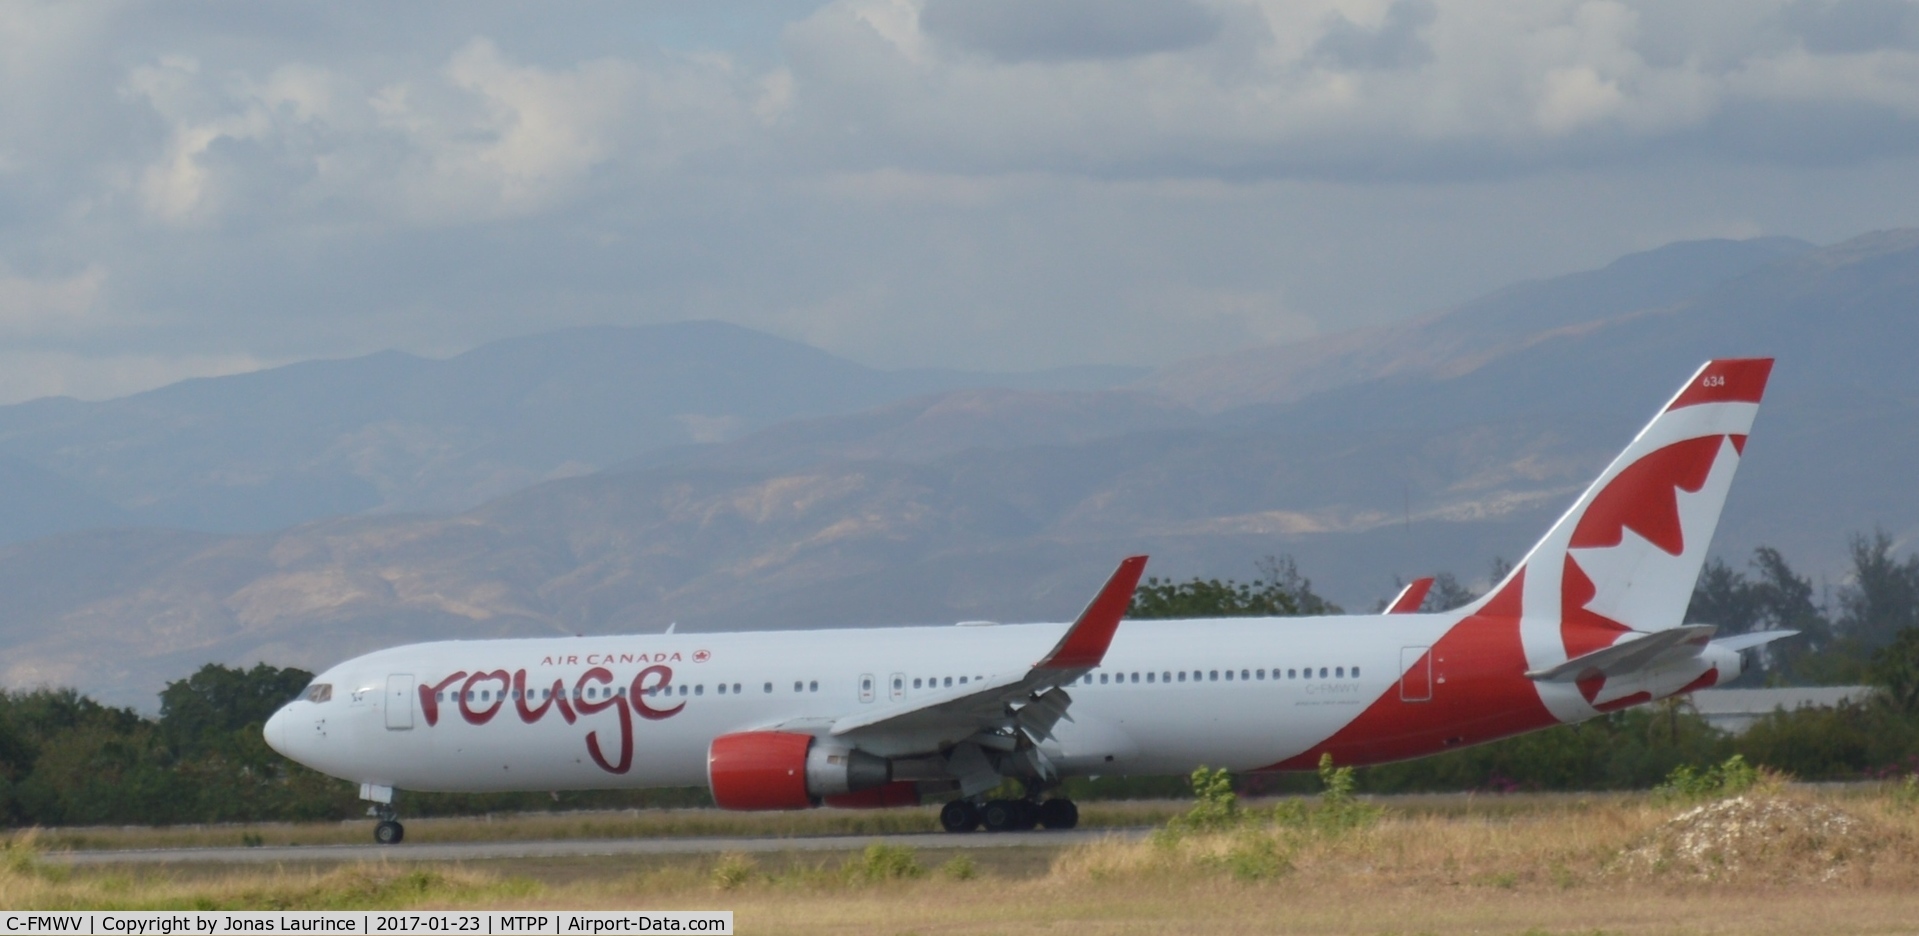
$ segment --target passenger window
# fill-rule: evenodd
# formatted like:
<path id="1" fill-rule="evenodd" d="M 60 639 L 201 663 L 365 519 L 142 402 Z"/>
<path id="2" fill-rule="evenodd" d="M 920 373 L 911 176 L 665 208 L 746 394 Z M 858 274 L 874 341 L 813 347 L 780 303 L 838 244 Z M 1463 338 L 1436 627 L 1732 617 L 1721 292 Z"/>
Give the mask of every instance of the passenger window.
<path id="1" fill-rule="evenodd" d="M 1335 675 L 1340 678 L 1344 678 L 1345 674 L 1344 667 L 1338 667 L 1335 672 Z"/>
<path id="2" fill-rule="evenodd" d="M 1240 677 L 1242 681 L 1246 680 L 1250 678 L 1250 673 L 1246 670 L 1242 669 L 1240 672 Z"/>
<path id="3" fill-rule="evenodd" d="M 1266 670 L 1262 668 L 1255 671 L 1256 680 L 1264 681 L 1266 677 Z"/>
<path id="4" fill-rule="evenodd" d="M 435 697 L 436 702 L 445 702 L 445 692 L 436 692 Z"/>
<path id="5" fill-rule="evenodd" d="M 725 694 L 727 689 L 726 684 L 719 684 L 716 688 L 716 692 L 720 694 Z"/>
<path id="6" fill-rule="evenodd" d="M 1356 666 L 1352 668 L 1351 674 L 1353 678 L 1360 678 L 1360 668 Z"/>
<path id="7" fill-rule="evenodd" d="M 1319 677 L 1323 679 L 1327 677 L 1327 668 L 1321 667 L 1319 671 Z"/>
<path id="8" fill-rule="evenodd" d="M 922 688 L 922 678 L 918 678 L 916 677 L 913 681 L 913 688 L 918 689 Z"/>
<path id="9" fill-rule="evenodd" d="M 1228 670 L 1224 673 L 1226 681 L 1232 681 L 1234 677 L 1233 671 Z"/>
<path id="10" fill-rule="evenodd" d="M 1146 682 L 1150 684 L 1154 683 L 1155 681 L 1156 674 L 1149 671 L 1146 675 Z"/>
<path id="11" fill-rule="evenodd" d="M 679 695 L 684 696 L 688 695 L 689 689 L 686 684 L 679 685 Z"/>
<path id="12" fill-rule="evenodd" d="M 1178 674 L 1178 681 L 1183 682 L 1187 680 L 1187 675 L 1185 671 L 1180 671 Z"/>
<path id="13" fill-rule="evenodd" d="M 1133 683 L 1138 683 L 1140 680 L 1140 674 L 1137 672 L 1132 672 L 1129 680 Z"/>
<path id="14" fill-rule="evenodd" d="M 810 681 L 809 684 L 809 691 L 813 692 L 817 692 L 819 685 L 817 681 Z"/>
<path id="15" fill-rule="evenodd" d="M 953 684 L 953 678 L 949 676 L 944 678 L 943 687 L 951 687 Z"/>
<path id="16" fill-rule="evenodd" d="M 1099 675 L 1099 680 L 1101 684 L 1107 684 L 1109 680 L 1109 675 L 1103 673 Z"/>
<path id="17" fill-rule="evenodd" d="M 764 685 L 764 692 L 770 694 L 773 690 L 773 684 L 770 682 L 766 682 Z"/>
<path id="18" fill-rule="evenodd" d="M 794 686 L 794 691 L 797 693 L 803 691 L 803 681 L 795 681 Z"/>
<path id="19" fill-rule="evenodd" d="M 1219 671 L 1210 671 L 1209 677 L 1210 681 L 1217 681 L 1219 678 Z"/>
<path id="20" fill-rule="evenodd" d="M 966 685 L 968 681 L 967 677 L 962 676 L 958 678 L 961 685 Z"/>

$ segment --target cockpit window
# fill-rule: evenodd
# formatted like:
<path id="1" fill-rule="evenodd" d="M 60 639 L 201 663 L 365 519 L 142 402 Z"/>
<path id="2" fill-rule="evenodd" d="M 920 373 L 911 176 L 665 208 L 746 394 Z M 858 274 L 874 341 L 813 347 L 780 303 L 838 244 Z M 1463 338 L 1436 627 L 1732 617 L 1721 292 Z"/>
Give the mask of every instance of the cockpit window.
<path id="1" fill-rule="evenodd" d="M 332 685 L 323 683 L 312 683 L 301 696 L 306 701 L 317 703 L 324 703 L 330 701 L 332 694 Z"/>

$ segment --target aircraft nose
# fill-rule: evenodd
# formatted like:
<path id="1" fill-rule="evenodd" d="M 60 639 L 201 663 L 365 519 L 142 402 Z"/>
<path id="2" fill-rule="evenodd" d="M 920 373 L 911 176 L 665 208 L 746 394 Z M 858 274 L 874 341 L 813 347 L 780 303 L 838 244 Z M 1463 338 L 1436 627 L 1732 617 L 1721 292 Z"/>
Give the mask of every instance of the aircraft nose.
<path id="1" fill-rule="evenodd" d="M 268 719 L 263 728 L 264 739 L 272 749 L 284 756 L 293 757 L 286 742 L 290 706 L 283 706 Z"/>

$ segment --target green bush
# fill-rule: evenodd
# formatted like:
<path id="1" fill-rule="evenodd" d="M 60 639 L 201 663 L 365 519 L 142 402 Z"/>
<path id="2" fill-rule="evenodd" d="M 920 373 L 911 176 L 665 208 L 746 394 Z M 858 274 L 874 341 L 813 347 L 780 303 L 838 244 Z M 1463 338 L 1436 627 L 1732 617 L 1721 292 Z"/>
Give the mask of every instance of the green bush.
<path id="1" fill-rule="evenodd" d="M 1224 769 L 1212 770 L 1202 765 L 1193 772 L 1189 782 L 1196 801 L 1188 812 L 1169 821 L 1167 828 L 1170 833 L 1215 831 L 1239 825 L 1242 817 L 1230 772 Z"/>
<path id="2" fill-rule="evenodd" d="M 841 872 L 850 883 L 875 883 L 918 878 L 924 874 L 924 869 L 919 865 L 915 853 L 909 848 L 874 841 L 859 856 L 848 859 Z"/>
<path id="3" fill-rule="evenodd" d="M 1698 801 L 1736 796 L 1753 788 L 1761 782 L 1763 775 L 1740 755 L 1736 754 L 1722 763 L 1702 770 L 1686 765 L 1675 768 L 1664 783 L 1655 789 L 1655 795 L 1670 801 Z"/>

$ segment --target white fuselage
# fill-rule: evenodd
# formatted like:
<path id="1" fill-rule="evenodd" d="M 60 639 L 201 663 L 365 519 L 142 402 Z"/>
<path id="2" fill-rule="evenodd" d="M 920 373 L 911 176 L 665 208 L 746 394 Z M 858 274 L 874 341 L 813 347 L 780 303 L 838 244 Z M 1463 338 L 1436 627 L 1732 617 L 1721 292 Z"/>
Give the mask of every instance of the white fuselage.
<path id="1" fill-rule="evenodd" d="M 707 747 L 716 736 L 773 725 L 801 723 L 912 703 L 925 693 L 1025 669 L 1064 633 L 1065 623 L 436 642 L 376 652 L 337 665 L 314 679 L 333 688 L 329 702 L 296 701 L 276 716 L 269 733 L 282 750 L 323 772 L 362 781 L 431 792 L 703 785 Z M 1430 646 L 1454 618 L 1442 614 L 1321 618 L 1125 622 L 1100 668 L 1071 685 L 1072 715 L 1043 747 L 1065 774 L 1149 774 L 1187 771 L 1199 763 L 1244 770 L 1283 761 L 1326 738 L 1397 686 L 1402 646 Z M 549 692 L 556 682 L 590 706 L 608 691 L 614 703 L 569 723 L 551 700 L 513 698 L 513 675 L 524 670 L 524 686 Z M 670 670 L 669 692 L 632 696 L 632 681 L 651 666 Z M 458 679 L 439 691 L 431 725 L 419 691 L 460 672 L 508 675 Z M 617 773 L 599 764 L 586 744 L 592 733 L 607 764 L 618 767 L 624 744 L 632 744 L 629 768 Z M 519 708 L 537 709 L 543 700 L 549 706 L 530 722 Z M 612 679 L 586 677 L 599 667 Z"/>

